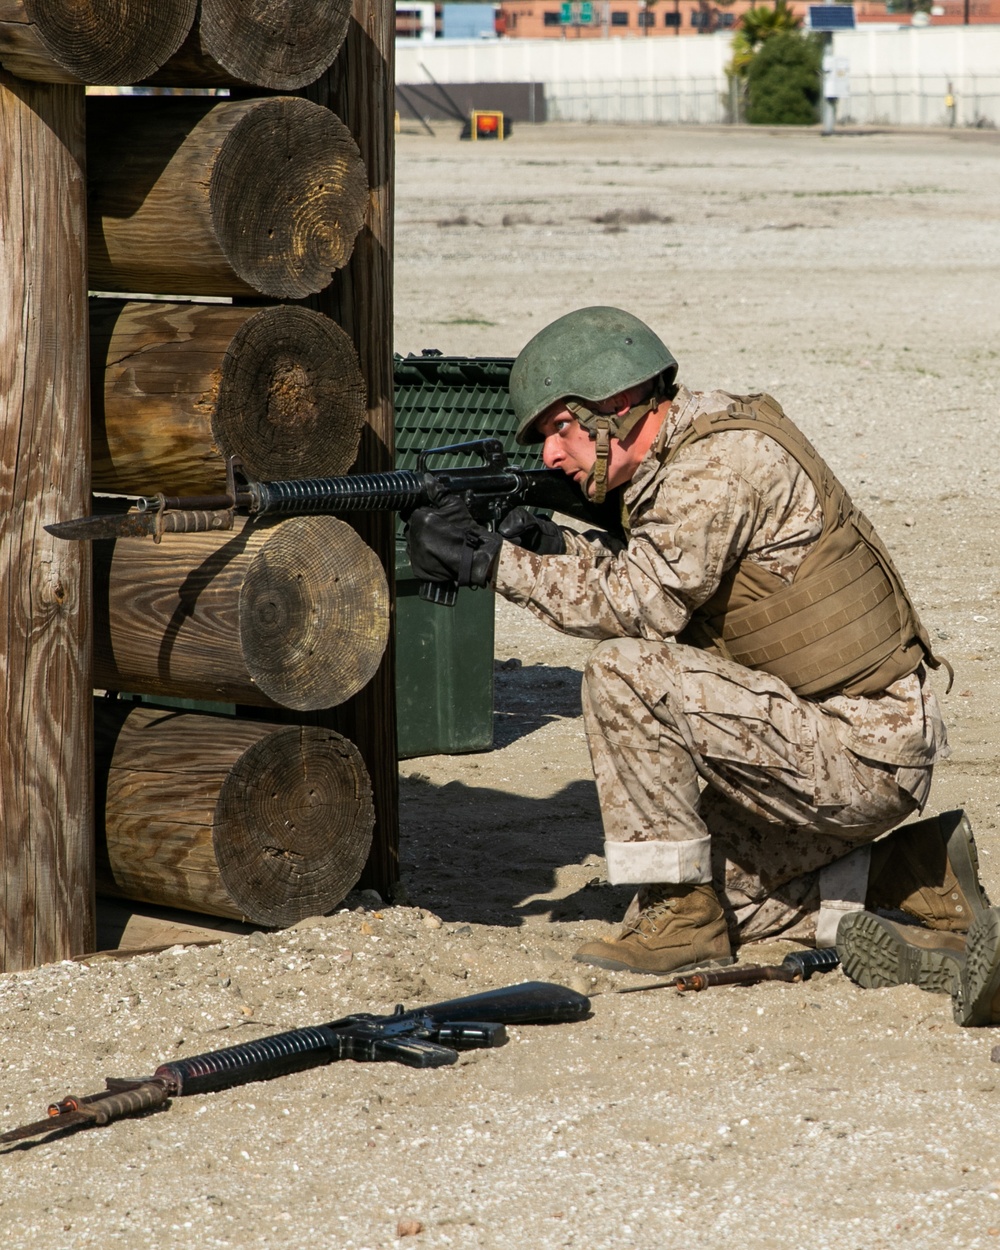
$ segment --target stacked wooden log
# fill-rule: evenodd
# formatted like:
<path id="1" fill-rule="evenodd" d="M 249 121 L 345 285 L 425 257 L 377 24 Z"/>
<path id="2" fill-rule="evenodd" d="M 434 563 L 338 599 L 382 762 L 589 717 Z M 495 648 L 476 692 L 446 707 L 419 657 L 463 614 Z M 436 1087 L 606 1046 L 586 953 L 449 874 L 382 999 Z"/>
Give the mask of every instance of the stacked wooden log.
<path id="1" fill-rule="evenodd" d="M 89 0 L 0 0 L 0 62 L 8 72 L 29 80 L 60 83 L 127 84 L 148 80 L 176 88 L 245 85 L 288 91 L 314 82 L 332 63 L 346 35 L 352 7 L 343 0 L 287 0 L 249 5 L 238 0 Z"/>
<path id="2" fill-rule="evenodd" d="M 98 885 L 105 893 L 273 926 L 288 925 L 308 914 L 322 914 L 335 907 L 358 880 L 370 847 L 373 816 L 370 781 L 357 749 L 345 738 L 329 730 L 240 720 L 224 723 L 210 716 L 97 700 L 95 707 L 95 741 L 98 783 Z"/>
<path id="3" fill-rule="evenodd" d="M 224 488 L 226 456 L 238 456 L 247 474 L 268 479 L 389 468 L 392 456 L 389 183 L 368 178 L 390 168 L 391 127 L 371 124 L 389 113 L 390 7 L 323 0 L 199 0 L 0 0 L 0 149 L 19 254 L 2 256 L 8 274 L 32 260 L 39 280 L 7 284 L 1 334 L 18 368 L 1 422 L 0 470 L 16 506 L 0 524 L 0 542 L 23 585 L 0 587 L 7 609 L 7 706 L 23 706 L 32 683 L 39 711 L 0 752 L 7 829 L 0 835 L 0 885 L 7 887 L 0 970 L 76 953 L 92 945 L 94 861 L 90 735 L 82 712 L 92 687 L 141 696 L 143 703 L 98 701 L 96 760 L 97 858 L 101 888 L 136 899 L 280 925 L 335 906 L 362 874 L 379 820 L 373 884 L 385 890 L 395 878 L 395 732 L 390 640 L 392 543 L 384 520 L 361 527 L 324 515 L 239 525 L 232 531 L 97 544 L 94 552 L 51 539 L 40 527 L 87 511 L 90 462 L 95 490 L 120 494 L 210 494 Z M 85 96 L 81 85 L 144 82 L 173 87 L 244 87 L 238 95 Z M 43 825 L 42 864 L 25 862 L 29 825 L 46 795 L 58 797 Z M 167 711 L 148 705 L 158 698 L 232 703 L 236 715 Z M 310 96 L 253 96 L 247 86 L 289 92 L 321 78 Z M 60 721 L 40 729 L 54 699 Z M 38 167 L 53 128 L 49 168 Z M 90 287 L 89 330 L 81 313 Z M 56 901 L 40 915 L 41 895 Z"/>

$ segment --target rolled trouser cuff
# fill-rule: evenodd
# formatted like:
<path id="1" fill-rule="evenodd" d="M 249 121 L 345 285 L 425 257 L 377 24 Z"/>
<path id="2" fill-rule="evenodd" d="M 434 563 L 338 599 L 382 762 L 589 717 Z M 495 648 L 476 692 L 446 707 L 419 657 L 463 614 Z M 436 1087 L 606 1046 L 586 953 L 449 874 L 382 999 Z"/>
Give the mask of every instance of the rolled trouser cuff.
<path id="1" fill-rule="evenodd" d="M 816 923 L 816 947 L 836 946 L 839 924 L 846 912 L 863 910 L 865 906 L 871 856 L 871 844 L 865 844 L 819 869 L 820 908 Z"/>
<path id="2" fill-rule="evenodd" d="M 644 841 L 618 842 L 606 841 L 604 846 L 610 884 L 709 884 L 712 880 L 710 847 L 711 837 L 677 841 Z"/>

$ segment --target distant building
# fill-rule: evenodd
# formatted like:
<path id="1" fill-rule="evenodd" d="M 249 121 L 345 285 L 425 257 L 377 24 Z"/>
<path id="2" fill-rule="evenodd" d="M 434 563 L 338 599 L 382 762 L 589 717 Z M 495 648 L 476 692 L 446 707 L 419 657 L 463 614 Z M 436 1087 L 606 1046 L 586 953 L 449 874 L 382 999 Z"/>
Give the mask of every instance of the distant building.
<path id="1" fill-rule="evenodd" d="M 395 18 L 396 38 L 426 42 L 432 42 L 442 34 L 441 4 L 408 1 L 407 0 L 397 0 Z"/>
<path id="2" fill-rule="evenodd" d="M 931 26 L 1000 24 L 1000 0 L 932 0 L 927 24 Z M 910 24 L 914 9 L 927 8 L 926 3 L 916 3 L 912 0 L 891 0 L 887 3 L 874 0 L 861 0 L 855 4 L 858 23 L 884 23 L 906 25 Z"/>
<path id="3" fill-rule="evenodd" d="M 498 27 L 502 35 L 511 38 L 587 38 L 673 36 L 713 33 L 734 28 L 741 14 L 752 6 L 752 0 L 735 0 L 730 4 L 718 4 L 708 0 L 561 0 L 501 0 Z"/>
<path id="4" fill-rule="evenodd" d="M 710 34 L 733 29 L 754 0 L 620 0 L 502 0 L 495 4 L 431 3 L 396 1 L 396 38 L 429 41 L 442 38 L 461 39 L 505 38 L 522 39 L 564 39 L 670 37 Z M 1000 24 L 1000 0 L 932 0 L 927 24 L 933 26 L 967 24 Z M 928 0 L 855 0 L 858 24 L 909 25 L 915 9 L 926 8 Z M 798 0 L 791 6 L 804 17 L 808 0 Z"/>
<path id="5" fill-rule="evenodd" d="M 497 6 L 492 3 L 467 3 L 451 2 L 441 6 L 442 26 L 442 37 L 446 39 L 495 39 L 497 35 Z"/>

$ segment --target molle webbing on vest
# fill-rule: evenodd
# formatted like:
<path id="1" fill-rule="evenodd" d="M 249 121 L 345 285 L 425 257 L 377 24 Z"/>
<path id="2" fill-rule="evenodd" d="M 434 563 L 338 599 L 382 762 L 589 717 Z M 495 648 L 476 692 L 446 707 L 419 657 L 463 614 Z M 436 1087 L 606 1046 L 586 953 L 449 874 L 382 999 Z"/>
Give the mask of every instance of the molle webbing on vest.
<path id="1" fill-rule="evenodd" d="M 714 596 L 696 612 L 680 640 L 715 649 L 742 665 L 777 675 L 801 696 L 814 698 L 834 694 L 875 695 L 925 662 L 938 667 L 929 642 L 884 545 L 814 448 L 768 395 L 736 397 L 726 410 L 697 418 L 683 438 L 666 453 L 665 464 L 683 447 L 723 430 L 756 430 L 777 441 L 810 477 L 823 511 L 823 528 L 789 585 L 745 559 L 728 570 Z"/>

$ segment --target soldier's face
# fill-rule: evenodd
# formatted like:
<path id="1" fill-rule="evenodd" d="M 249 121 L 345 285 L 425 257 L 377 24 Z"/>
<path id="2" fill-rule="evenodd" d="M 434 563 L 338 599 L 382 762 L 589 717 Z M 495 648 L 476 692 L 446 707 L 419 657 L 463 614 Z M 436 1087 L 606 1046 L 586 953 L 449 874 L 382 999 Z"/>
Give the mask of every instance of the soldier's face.
<path id="1" fill-rule="evenodd" d="M 539 417 L 535 425 L 543 440 L 542 457 L 546 467 L 563 471 L 579 484 L 590 474 L 596 459 L 596 443 L 576 417 L 560 404 L 555 404 Z M 635 469 L 618 439 L 611 437 L 610 442 L 608 473 L 608 486 L 612 488 L 628 481 Z M 587 492 L 593 495 L 595 487 L 591 481 Z"/>
<path id="2" fill-rule="evenodd" d="M 549 409 L 537 420 L 536 427 L 543 438 L 542 459 L 547 468 L 561 470 L 577 482 L 582 481 L 592 470 L 596 456 L 595 443 L 576 418 L 558 403 Z"/>

